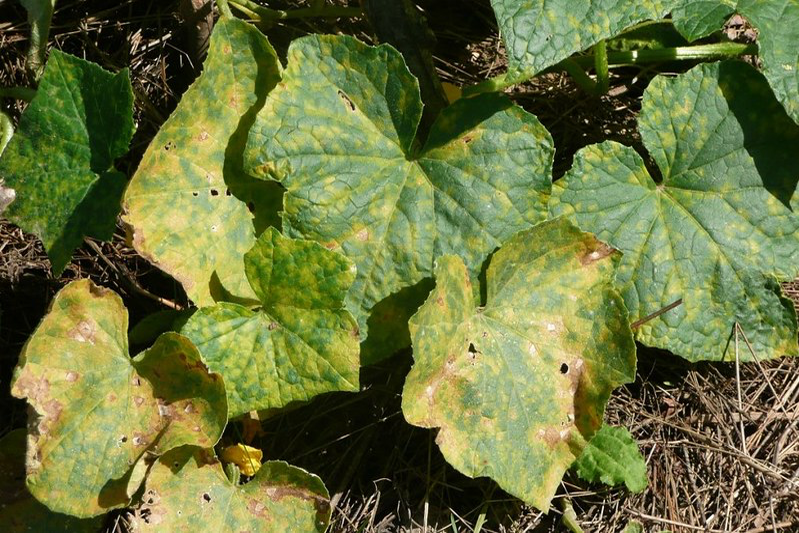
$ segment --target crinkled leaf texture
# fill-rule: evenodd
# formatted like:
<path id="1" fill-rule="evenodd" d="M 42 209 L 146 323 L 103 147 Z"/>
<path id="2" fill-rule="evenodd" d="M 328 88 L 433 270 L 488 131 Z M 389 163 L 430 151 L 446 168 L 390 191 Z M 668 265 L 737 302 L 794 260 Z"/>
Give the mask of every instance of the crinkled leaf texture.
<path id="1" fill-rule="evenodd" d="M 0 181 L 5 188 L 14 189 L 16 198 L 3 214 L 24 230 L 37 235 L 42 241 L 51 261 L 54 275 L 60 274 L 85 235 L 108 241 L 112 236 L 126 181 L 125 176 L 113 168 L 113 161 L 126 153 L 134 130 L 133 117 L 133 96 L 127 68 L 114 75 L 93 63 L 53 50 L 34 98 L 21 117 L 17 130 L 0 158 Z"/>
<path id="2" fill-rule="evenodd" d="M 35 411 L 30 420 L 27 462 L 27 487 L 35 497 L 54 511 L 81 517 L 97 516 L 111 509 L 126 506 L 135 487 L 133 466 L 145 452 L 161 453 L 186 443 L 209 447 L 217 442 L 227 422 L 227 408 L 222 378 L 206 370 L 196 349 L 185 337 L 172 333 L 163 334 L 151 348 L 133 359 L 129 357 L 126 337 L 128 321 L 126 309 L 118 295 L 85 279 L 69 283 L 56 295 L 47 314 L 24 347 L 12 383 L 12 395 L 27 399 Z"/>
<path id="3" fill-rule="evenodd" d="M 132 530 L 136 532 L 189 531 L 246 531 L 270 533 L 294 532 L 301 533 L 325 532 L 332 512 L 328 492 L 319 478 L 299 468 L 277 461 L 266 462 L 248 483 L 238 486 L 228 481 L 220 463 L 213 455 L 213 451 L 187 446 L 168 452 L 154 465 L 148 477 L 142 503 L 133 520 Z"/>
<path id="4" fill-rule="evenodd" d="M 53 533 L 59 532 L 68 533 L 98 533 L 103 525 L 103 518 L 81 519 L 53 512 L 32 497 L 25 486 L 25 459 L 27 435 L 24 429 L 17 429 L 8 433 L 0 439 L 0 493 L 2 500 L 0 507 L 0 524 L 2 524 L 4 533 L 42 532 Z"/>
<path id="5" fill-rule="evenodd" d="M 645 0 L 635 1 L 621 0 L 491 0 L 492 4 L 506 48 L 510 77 L 523 77 L 537 73 L 576 53 L 587 49 L 602 40 L 616 35 L 626 28 L 644 20 L 662 18 L 679 1 Z"/>
<path id="6" fill-rule="evenodd" d="M 663 178 L 658 184 L 650 175 L 641 157 L 631 148 L 610 142 L 585 148 L 576 154 L 573 168 L 555 184 L 550 209 L 552 215 L 569 214 L 578 225 L 624 252 L 617 278 L 632 318 L 642 318 L 682 298 L 682 305 L 641 326 L 635 333 L 643 344 L 667 349 L 690 360 L 735 360 L 729 343 L 735 322 L 740 323 L 759 359 L 798 354 L 796 318 L 792 303 L 781 295 L 778 279 L 789 280 L 795 277 L 799 260 L 799 219 L 790 208 L 797 181 L 795 154 L 785 147 L 799 146 L 799 129 L 782 110 L 762 76 L 747 64 L 736 61 L 702 65 L 674 79 L 659 76 L 647 88 L 638 122 L 641 135 Z M 743 360 L 753 359 L 746 349 L 738 355 Z"/>
<path id="7" fill-rule="evenodd" d="M 468 476 L 489 476 L 508 492 L 545 511 L 564 473 L 579 455 L 586 441 L 601 425 L 605 405 L 613 388 L 635 378 L 635 347 L 623 301 L 611 283 L 620 254 L 561 218 L 519 233 L 494 254 L 487 272 L 487 301 L 484 307 L 475 307 L 471 278 L 460 257 L 444 256 L 437 261 L 435 289 L 410 323 L 415 363 L 406 379 L 401 407 L 408 422 L 424 427 L 440 428 L 436 441 L 448 462 Z"/>
<path id="8" fill-rule="evenodd" d="M 759 55 L 762 65 L 763 74 L 769 82 L 777 98 L 794 121 L 799 123 L 799 54 L 796 49 L 799 38 L 799 3 L 795 0 L 683 0 L 673 13 L 674 26 L 687 38 L 692 40 L 700 38 L 720 29 L 731 15 L 736 12 L 743 16 L 758 32 Z"/>
<path id="9" fill-rule="evenodd" d="M 574 465 L 578 474 L 582 479 L 594 483 L 602 482 L 607 485 L 614 486 L 624 483 L 629 491 L 636 493 L 643 491 L 646 487 L 648 482 L 647 477 L 646 463 L 638 448 L 637 443 L 626 428 L 603 425 L 591 439 Z"/>
<path id="10" fill-rule="evenodd" d="M 551 187 L 552 140 L 536 118 L 497 94 L 459 100 L 444 110 L 432 128 L 424 148 L 419 151 L 415 135 L 422 108 L 417 81 L 408 70 L 399 52 L 387 45 L 370 47 L 348 36 L 315 36 L 295 40 L 291 45 L 283 81 L 270 94 L 251 131 L 245 154 L 245 166 L 258 176 L 280 180 L 285 187 L 283 223 L 287 235 L 308 237 L 353 259 L 359 271 L 346 303 L 358 320 L 364 339 L 370 309 L 383 299 L 432 275 L 434 257 L 444 254 L 460 254 L 470 270 L 477 273 L 487 255 L 516 232 L 544 219 L 546 204 Z M 397 334 L 385 339 L 385 353 L 398 349 L 404 323 L 399 323 Z"/>
<path id="11" fill-rule="evenodd" d="M 332 391 L 357 391 L 359 378 L 359 336 L 357 322 L 344 306 L 344 298 L 355 277 L 355 268 L 350 260 L 311 241 L 288 239 L 273 228 L 268 228 L 244 258 L 245 272 L 262 306 L 257 311 L 231 302 L 199 309 L 180 331 L 194 342 L 211 370 L 219 373 L 225 378 L 231 418 L 255 410 L 281 407 L 293 401 L 307 400 L 321 393 Z"/>
<path id="12" fill-rule="evenodd" d="M 246 298 L 255 298 L 245 276 L 241 257 L 253 246 L 258 232 L 271 222 L 268 217 L 276 212 L 280 200 L 279 185 L 248 177 L 242 168 L 242 155 L 247 133 L 266 95 L 279 80 L 281 67 L 273 49 L 266 38 L 257 28 L 241 20 L 223 19 L 214 28 L 203 73 L 185 93 L 176 109 L 152 141 L 125 195 L 125 221 L 133 227 L 133 243 L 139 253 L 181 282 L 190 298 L 199 306 L 212 305 L 216 300 L 230 299 L 230 295 Z"/>

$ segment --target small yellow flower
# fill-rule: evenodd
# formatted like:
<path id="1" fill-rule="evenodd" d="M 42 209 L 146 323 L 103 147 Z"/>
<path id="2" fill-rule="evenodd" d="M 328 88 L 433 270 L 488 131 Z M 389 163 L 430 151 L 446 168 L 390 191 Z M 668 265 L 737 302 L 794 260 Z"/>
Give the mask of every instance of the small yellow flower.
<path id="1" fill-rule="evenodd" d="M 456 101 L 461 98 L 462 93 L 460 87 L 450 83 L 446 82 L 442 82 L 442 87 L 445 94 L 450 104 Z"/>
<path id="2" fill-rule="evenodd" d="M 249 476 L 254 476 L 261 467 L 261 461 L 263 458 L 262 450 L 242 444 L 235 444 L 237 445 L 228 446 L 222 450 L 221 457 L 223 461 L 236 464 L 244 475 Z"/>

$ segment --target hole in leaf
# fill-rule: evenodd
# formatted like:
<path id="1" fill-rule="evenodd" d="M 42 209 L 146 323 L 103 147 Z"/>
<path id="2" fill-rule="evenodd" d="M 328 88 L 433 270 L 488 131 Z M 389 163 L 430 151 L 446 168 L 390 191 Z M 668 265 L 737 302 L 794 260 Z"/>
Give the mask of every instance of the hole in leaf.
<path id="1" fill-rule="evenodd" d="M 248 209 L 251 213 L 253 213 L 255 212 L 255 205 L 253 202 L 249 202 L 246 204 Z"/>
<path id="2" fill-rule="evenodd" d="M 120 442 L 123 443 L 127 442 L 127 437 L 123 435 L 120 439 Z"/>
<path id="3" fill-rule="evenodd" d="M 211 196 L 218 196 L 219 194 L 218 190 L 214 189 L 211 189 L 210 192 Z"/>
<path id="4" fill-rule="evenodd" d="M 208 493 L 204 493 L 202 496 L 203 500 L 206 502 L 210 502 L 211 500 L 211 498 L 209 494 Z"/>
<path id="5" fill-rule="evenodd" d="M 197 191 L 193 191 L 192 194 L 194 197 L 198 197 L 199 196 L 199 192 Z"/>
<path id="6" fill-rule="evenodd" d="M 560 372 L 563 374 L 567 374 L 569 370 L 569 368 L 568 364 L 564 363 L 562 363 L 560 367 Z"/>
<path id="7" fill-rule="evenodd" d="M 338 94 L 340 98 L 344 101 L 350 111 L 353 112 L 357 109 L 355 105 L 352 101 L 343 91 L 339 90 L 338 89 Z"/>
<path id="8" fill-rule="evenodd" d="M 225 196 L 232 196 L 232 194 L 229 189 L 226 189 L 225 192 Z"/>

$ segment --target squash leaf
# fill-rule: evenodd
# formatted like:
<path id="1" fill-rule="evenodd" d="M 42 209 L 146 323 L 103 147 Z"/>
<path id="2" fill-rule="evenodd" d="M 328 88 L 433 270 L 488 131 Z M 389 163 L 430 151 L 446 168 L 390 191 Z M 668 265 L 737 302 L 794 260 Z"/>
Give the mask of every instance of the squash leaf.
<path id="1" fill-rule="evenodd" d="M 281 407 L 293 401 L 307 400 L 320 393 L 337 390 L 358 391 L 359 339 L 357 323 L 344 306 L 344 298 L 355 276 L 355 267 L 348 259 L 313 242 L 286 238 L 273 228 L 264 232 L 244 258 L 245 272 L 262 307 L 257 311 L 238 304 L 224 303 L 200 309 L 190 317 L 181 332 L 195 343 L 210 369 L 221 374 L 225 379 L 231 418 L 255 410 Z"/>
<path id="2" fill-rule="evenodd" d="M 619 253 L 560 218 L 519 233 L 494 254 L 486 274 L 487 300 L 484 306 L 475 307 L 471 278 L 460 257 L 444 256 L 437 261 L 435 290 L 410 322 L 415 361 L 403 389 L 402 411 L 410 424 L 440 429 L 436 441 L 448 462 L 468 476 L 491 476 L 504 490 L 545 511 L 564 473 L 579 455 L 585 443 L 601 425 L 605 405 L 613 388 L 634 379 L 635 348 L 622 299 L 612 284 Z"/>
<path id="3" fill-rule="evenodd" d="M 617 279 L 633 319 L 643 318 L 682 297 L 683 304 L 636 329 L 637 338 L 644 344 L 667 349 L 690 360 L 735 360 L 729 343 L 735 322 L 739 323 L 760 359 L 798 354 L 795 311 L 789 299 L 783 298 L 777 281 L 794 279 L 799 261 L 799 219 L 790 208 L 798 180 L 794 155 L 786 146 L 799 146 L 799 129 L 784 112 L 761 75 L 745 63 L 736 61 L 701 65 L 676 78 L 657 77 L 646 90 L 639 119 L 640 134 L 663 179 L 655 181 L 640 156 L 631 148 L 610 142 L 585 148 L 576 155 L 573 168 L 555 184 L 550 209 L 552 215 L 569 214 L 578 225 L 624 252 Z M 747 349 L 738 354 L 743 361 L 753 359 Z"/>
<path id="4" fill-rule="evenodd" d="M 279 186 L 250 178 L 242 169 L 242 154 L 247 132 L 266 95 L 279 80 L 281 68 L 274 51 L 265 36 L 256 28 L 241 20 L 223 19 L 214 28 L 203 73 L 185 93 L 176 109 L 159 131 L 148 148 L 125 196 L 125 220 L 133 227 L 133 243 L 139 253 L 181 282 L 190 298 L 199 306 L 212 305 L 217 299 L 255 298 L 244 274 L 241 258 L 254 244 L 258 233 L 268 225 L 278 222 L 269 218 L 277 209 L 280 199 Z"/>
<path id="5" fill-rule="evenodd" d="M 185 337 L 172 333 L 163 334 L 149 350 L 132 359 L 127 355 L 127 313 L 118 295 L 85 279 L 69 283 L 57 294 L 48 313 L 25 345 L 12 382 L 12 394 L 19 398 L 26 398 L 35 411 L 30 422 L 27 463 L 27 487 L 35 497 L 54 511 L 80 517 L 97 516 L 111 509 L 126 506 L 136 477 L 132 468 L 146 451 L 160 453 L 185 444 L 212 446 L 217 442 L 227 422 L 224 386 L 220 377 L 207 371 L 194 347 Z"/>
<path id="6" fill-rule="evenodd" d="M 514 233 L 546 218 L 543 208 L 550 191 L 553 148 L 549 134 L 537 119 L 498 94 L 459 100 L 441 112 L 421 150 L 416 134 L 422 108 L 417 81 L 409 72 L 399 52 L 387 45 L 372 47 L 346 36 L 307 36 L 291 43 L 284 79 L 269 96 L 252 129 L 245 153 L 245 165 L 255 176 L 279 180 L 285 187 L 283 223 L 288 236 L 309 238 L 346 255 L 357 264 L 357 277 L 347 297 L 347 306 L 356 315 L 364 339 L 370 310 L 386 297 L 431 276 L 434 258 L 443 254 L 461 254 L 469 269 L 477 273 L 486 256 Z M 384 338 L 387 355 L 402 347 L 403 328 L 398 326 L 396 335 Z"/>
<path id="7" fill-rule="evenodd" d="M 33 233 L 41 239 L 51 261 L 54 276 L 60 274 L 85 235 L 108 241 L 113 234 L 126 178 L 113 167 L 114 160 L 126 153 L 134 130 L 133 117 L 133 95 L 127 69 L 113 74 L 92 63 L 55 50 L 51 54 L 35 96 L 21 118 L 16 132 L 0 157 L 0 185 L 15 192 L 16 199 L 7 207 L 3 215 L 29 233 Z"/>
<path id="8" fill-rule="evenodd" d="M 249 482 L 243 485 L 234 485 L 227 478 L 220 463 L 213 455 L 213 451 L 187 446 L 168 452 L 154 465 L 148 477 L 142 503 L 133 519 L 132 530 L 136 532 L 187 531 L 255 531 L 267 533 L 280 533 L 288 531 L 302 533 L 325 532 L 330 519 L 331 511 L 328 492 L 319 478 L 299 468 L 277 461 L 266 462 Z"/>

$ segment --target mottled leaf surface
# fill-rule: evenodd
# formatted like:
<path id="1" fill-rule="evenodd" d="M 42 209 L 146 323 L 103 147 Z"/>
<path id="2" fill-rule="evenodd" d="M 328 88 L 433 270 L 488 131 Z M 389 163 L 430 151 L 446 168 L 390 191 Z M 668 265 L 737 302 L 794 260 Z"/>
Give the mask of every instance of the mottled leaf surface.
<path id="1" fill-rule="evenodd" d="M 131 468 L 147 449 L 158 454 L 184 444 L 214 446 L 227 422 L 224 386 L 220 377 L 207 371 L 193 345 L 185 338 L 173 333 L 162 335 L 151 348 L 134 359 L 129 359 L 127 343 L 127 313 L 120 298 L 111 291 L 98 287 L 88 280 L 79 280 L 69 284 L 56 295 L 49 311 L 23 349 L 12 383 L 12 394 L 28 401 L 35 411 L 30 423 L 27 462 L 27 486 L 32 494 L 54 511 L 81 517 L 95 516 L 128 503 L 128 478 L 132 473 Z"/>
<path id="2" fill-rule="evenodd" d="M 643 491 L 648 483 L 645 459 L 639 451 L 637 443 L 626 428 L 603 425 L 591 439 L 574 465 L 578 474 L 582 479 L 594 483 L 602 482 L 607 485 L 612 486 L 623 484 L 632 492 L 637 493 Z"/>
<path id="3" fill-rule="evenodd" d="M 53 512 L 32 497 L 25 486 L 25 458 L 27 437 L 24 428 L 8 432 L 0 441 L 0 522 L 5 533 L 20 533 L 24 532 L 35 533 L 45 532 L 52 533 L 62 532 L 67 533 L 98 533 L 103 525 L 103 518 L 81 519 Z"/>
<path id="4" fill-rule="evenodd" d="M 677 1 L 651 0 L 632 1 L 626 0 L 490 0 L 506 47 L 510 77 L 535 74 L 578 52 L 585 50 L 602 40 L 616 35 L 626 28 L 647 19 L 658 19 L 664 16 Z"/>
<path id="5" fill-rule="evenodd" d="M 355 277 L 355 267 L 347 258 L 311 241 L 288 239 L 271 227 L 264 232 L 244 258 L 246 275 L 262 306 L 257 311 L 232 302 L 199 309 L 180 331 L 194 342 L 211 370 L 222 374 L 226 384 L 231 418 L 255 410 L 281 407 L 293 401 L 310 399 L 320 393 L 337 390 L 358 391 L 359 355 L 358 323 L 344 307 L 344 298 Z"/>
<path id="6" fill-rule="evenodd" d="M 590 235 L 581 232 L 563 218 L 538 225 L 511 238 L 493 257 L 487 272 L 487 303 L 481 307 L 475 307 L 471 278 L 460 257 L 444 256 L 437 261 L 435 290 L 410 322 L 415 362 L 406 380 L 401 408 L 407 420 L 414 425 L 440 429 L 436 441 L 448 462 L 468 476 L 490 476 L 507 492 L 545 511 L 564 473 L 580 454 L 586 440 L 600 427 L 605 404 L 613 388 L 634 378 L 635 348 L 622 298 L 611 285 L 619 254 Z"/>
<path id="7" fill-rule="evenodd" d="M 280 180 L 287 190 L 284 202 L 284 229 L 289 236 L 304 236 L 345 254 L 357 264 L 357 277 L 346 302 L 357 318 L 364 338 L 370 309 L 386 297 L 431 276 L 434 258 L 442 254 L 460 254 L 470 269 L 478 271 L 486 256 L 514 233 L 542 220 L 551 185 L 552 140 L 538 120 L 498 94 L 457 101 L 440 115 L 421 151 L 415 137 L 422 109 L 417 82 L 408 71 L 400 54 L 388 45 L 370 47 L 348 36 L 308 36 L 292 42 L 283 81 L 269 96 L 254 125 L 245 153 L 245 166 L 258 176 Z"/>
<path id="8" fill-rule="evenodd" d="M 28 232 L 36 234 L 42 241 L 52 264 L 53 274 L 60 274 L 85 235 L 108 241 L 112 236 L 126 180 L 125 176 L 113 168 L 114 160 L 126 153 L 133 133 L 133 96 L 127 68 L 114 75 L 93 63 L 53 50 L 35 96 L 22 116 L 17 130 L 0 158 L 0 179 L 6 187 L 16 191 L 16 200 L 9 205 L 3 215 Z"/>
<path id="9" fill-rule="evenodd" d="M 294 532 L 301 533 L 325 532 L 330 519 L 331 511 L 328 492 L 319 478 L 299 468 L 277 461 L 266 462 L 248 483 L 238 486 L 231 484 L 225 475 L 221 465 L 211 452 L 193 447 L 183 447 L 167 453 L 154 465 L 147 479 L 143 502 L 133 520 L 132 530 L 136 532 L 189 531 L 248 531 L 270 533 Z"/>
<path id="10" fill-rule="evenodd" d="M 795 314 L 791 302 L 781 296 L 777 279 L 794 279 L 799 253 L 799 220 L 789 207 L 799 178 L 794 153 L 785 147 L 799 146 L 799 129 L 782 110 L 762 76 L 746 64 L 738 61 L 701 65 L 676 78 L 656 77 L 645 92 L 638 129 L 663 178 L 660 182 L 653 180 L 640 156 L 631 148 L 610 142 L 585 148 L 576 155 L 573 168 L 555 184 L 550 209 L 553 215 L 569 214 L 583 230 L 590 231 L 625 253 L 617 277 L 632 319 L 643 318 L 682 297 L 683 304 L 636 329 L 637 338 L 645 344 L 666 349 L 691 360 L 734 360 L 728 344 L 736 320 L 741 325 L 760 359 L 798 353 Z M 747 350 L 739 354 L 744 361 L 753 359 Z"/>
<path id="11" fill-rule="evenodd" d="M 795 122 L 799 123 L 799 50 L 796 45 L 799 41 L 799 2 L 795 0 L 683 0 L 680 6 L 673 11 L 674 26 L 688 39 L 694 40 L 721 29 L 730 15 L 736 12 L 744 17 L 758 32 L 759 57 L 762 64 L 762 71 L 778 99 Z"/>
<path id="12" fill-rule="evenodd" d="M 133 243 L 139 253 L 181 282 L 190 298 L 200 307 L 231 296 L 254 298 L 243 269 L 242 257 L 254 244 L 258 231 L 271 222 L 267 216 L 275 211 L 280 199 L 278 186 L 248 177 L 242 168 L 242 155 L 247 133 L 266 95 L 280 78 L 280 66 L 274 51 L 265 36 L 256 27 L 240 20 L 224 19 L 217 24 L 212 35 L 203 73 L 185 93 L 176 109 L 159 131 L 148 148 L 125 196 L 125 219 L 133 228 Z"/>

